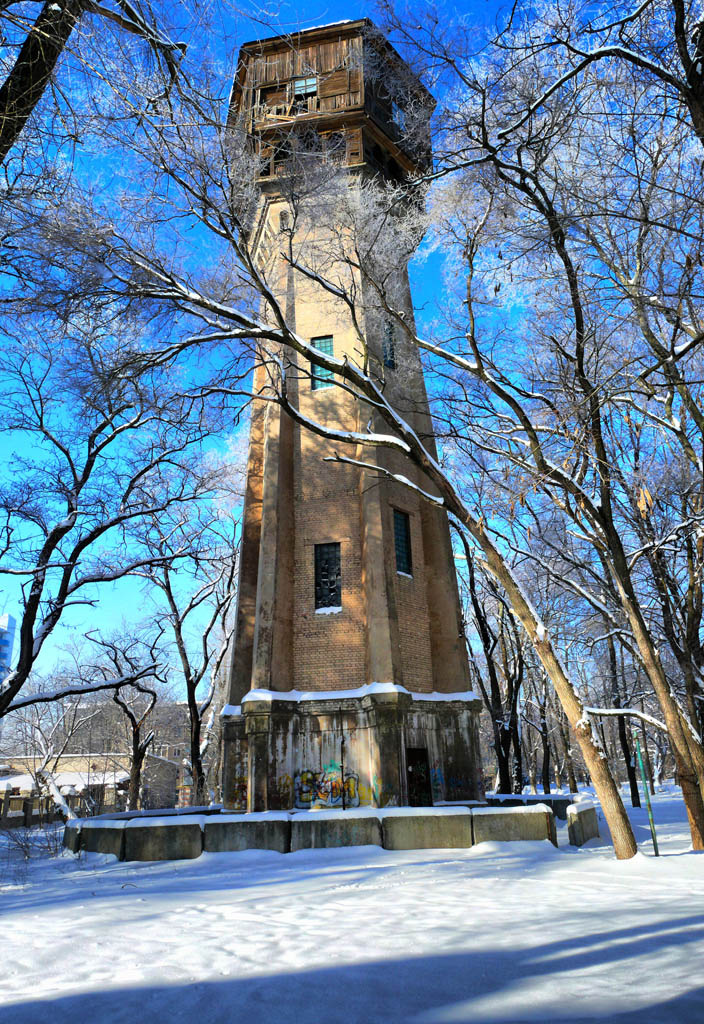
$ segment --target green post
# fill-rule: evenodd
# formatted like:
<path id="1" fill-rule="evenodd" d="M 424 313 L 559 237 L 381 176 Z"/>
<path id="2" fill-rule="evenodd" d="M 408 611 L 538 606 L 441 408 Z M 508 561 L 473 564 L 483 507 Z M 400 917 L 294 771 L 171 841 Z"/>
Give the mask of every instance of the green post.
<path id="1" fill-rule="evenodd" d="M 648 814 L 651 834 L 655 856 L 659 856 L 659 852 L 648 786 L 639 739 L 637 735 L 633 733 L 640 772 L 643 785 Z"/>

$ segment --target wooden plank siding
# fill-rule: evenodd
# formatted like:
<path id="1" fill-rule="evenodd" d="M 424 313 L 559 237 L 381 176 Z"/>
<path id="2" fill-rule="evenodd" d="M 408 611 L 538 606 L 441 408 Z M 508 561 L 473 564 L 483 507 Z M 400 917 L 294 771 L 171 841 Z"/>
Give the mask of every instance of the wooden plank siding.
<path id="1" fill-rule="evenodd" d="M 433 99 L 412 76 L 397 53 L 380 35 L 374 36 L 372 24 L 365 19 L 305 31 L 290 37 L 278 37 L 243 45 L 234 92 L 234 108 L 239 111 L 264 162 L 261 177 L 274 178 L 285 169 L 288 129 L 298 124 L 313 128 L 321 138 L 321 153 L 354 167 L 367 163 L 376 172 L 395 179 L 427 168 L 430 158 L 429 146 L 409 145 L 395 120 L 391 96 L 398 94 L 397 104 L 403 109 L 406 91 L 412 103 L 421 103 L 430 111 Z M 310 91 L 295 81 L 315 78 L 315 88 Z M 384 159 L 379 159 L 379 149 L 385 150 Z"/>

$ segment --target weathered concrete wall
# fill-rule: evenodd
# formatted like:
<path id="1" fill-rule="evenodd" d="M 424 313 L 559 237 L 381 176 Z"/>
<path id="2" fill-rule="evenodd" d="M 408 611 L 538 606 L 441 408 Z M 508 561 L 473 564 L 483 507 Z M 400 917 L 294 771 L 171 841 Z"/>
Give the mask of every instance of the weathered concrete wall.
<path id="1" fill-rule="evenodd" d="M 271 850 L 282 854 L 290 852 L 291 844 L 291 825 L 289 815 L 285 813 L 270 812 L 263 814 L 255 814 L 235 816 L 225 815 L 205 821 L 203 828 L 204 834 L 203 848 L 207 852 L 217 852 L 240 851 L 255 849 Z"/>
<path id="2" fill-rule="evenodd" d="M 148 824 L 136 819 L 126 822 L 124 826 L 125 843 L 124 848 L 124 859 L 128 861 L 153 861 L 185 859 L 192 859 L 201 855 L 203 848 L 203 838 L 202 827 L 204 819 L 198 818 L 194 821 L 185 821 L 180 817 L 152 818 Z"/>
<path id="3" fill-rule="evenodd" d="M 120 859 L 124 859 L 124 838 L 125 820 L 119 820 L 111 821 L 103 819 L 95 821 L 83 820 L 80 827 L 80 847 L 87 852 L 93 852 L 113 855 Z"/>
<path id="4" fill-rule="evenodd" d="M 435 809 L 433 813 L 413 813 L 411 808 L 382 811 L 382 846 L 388 850 L 403 850 L 433 848 L 466 848 L 472 846 L 472 823 L 470 810 L 461 808 L 453 809 Z"/>
<path id="5" fill-rule="evenodd" d="M 570 805 L 567 809 L 567 819 L 569 843 L 574 846 L 581 846 L 590 839 L 600 837 L 596 807 L 589 802 L 585 801 L 580 803 Z"/>
<path id="6" fill-rule="evenodd" d="M 537 805 L 533 807 L 507 808 L 472 808 L 473 839 L 475 844 L 487 841 L 509 841 L 548 840 L 557 847 L 557 836 L 553 812 L 545 805 Z"/>
<path id="7" fill-rule="evenodd" d="M 311 814 L 303 812 L 291 815 L 291 852 L 304 849 L 368 845 L 382 846 L 382 838 L 380 820 L 371 812 L 350 813 L 322 812 Z"/>
<path id="8" fill-rule="evenodd" d="M 76 821 L 69 821 L 64 828 L 63 841 L 63 846 L 73 853 L 78 853 L 81 847 L 81 835 L 82 831 L 81 824 Z"/>
<path id="9" fill-rule="evenodd" d="M 484 841 L 548 840 L 557 845 L 554 815 L 545 805 L 531 808 L 398 808 L 386 809 L 358 808 L 347 811 L 275 812 L 234 815 L 174 815 L 162 818 L 93 819 L 71 822 L 64 831 L 64 846 L 75 853 L 79 850 L 112 854 L 123 860 L 153 861 L 197 858 L 202 851 L 219 852 L 261 849 L 284 853 L 307 849 L 365 845 L 378 845 L 390 850 L 465 848 Z M 580 844 L 598 833 L 595 809 L 589 805 L 571 809 L 570 841 Z"/>

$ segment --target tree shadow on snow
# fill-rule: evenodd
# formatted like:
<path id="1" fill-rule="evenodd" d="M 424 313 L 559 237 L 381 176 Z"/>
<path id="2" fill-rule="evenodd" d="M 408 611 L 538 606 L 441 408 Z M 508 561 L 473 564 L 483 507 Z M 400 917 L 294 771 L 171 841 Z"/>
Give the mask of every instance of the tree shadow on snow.
<path id="1" fill-rule="evenodd" d="M 339 962 L 363 950 L 363 941 L 346 933 L 344 920 L 340 921 L 339 943 L 329 946 L 330 967 L 250 978 L 93 991 L 46 1000 L 30 1000 L 0 1009 L 0 1024 L 75 1024 L 80 1020 L 96 1024 L 132 1024 L 156 1021 L 171 1024 L 334 1024 L 378 1024 L 471 1022 L 475 1024 L 517 1024 L 530 1021 L 545 1024 L 585 1024 L 599 1020 L 611 1024 L 694 1024 L 704 1020 L 704 987 L 700 986 L 661 1001 L 643 1005 L 637 987 L 633 993 L 634 1009 L 616 1011 L 609 1007 L 609 991 L 618 991 L 621 1007 L 627 997 L 616 978 L 608 974 L 609 965 L 643 955 L 676 950 L 685 963 L 696 952 L 685 947 L 704 938 L 704 914 L 579 936 L 515 950 L 505 948 L 350 964 Z M 70 972 L 70 964 L 57 964 L 57 969 Z M 535 987 L 521 988 L 528 980 L 536 983 Z M 184 975 L 188 975 L 189 963 L 183 962 Z M 563 980 L 563 972 L 575 972 Z"/>

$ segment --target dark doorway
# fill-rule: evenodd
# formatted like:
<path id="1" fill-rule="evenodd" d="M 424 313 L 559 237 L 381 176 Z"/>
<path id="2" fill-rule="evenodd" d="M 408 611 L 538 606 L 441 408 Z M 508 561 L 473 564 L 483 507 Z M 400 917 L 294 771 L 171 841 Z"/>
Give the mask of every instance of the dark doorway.
<path id="1" fill-rule="evenodd" d="M 408 795 L 409 806 L 429 806 L 433 804 L 427 748 L 406 748 L 406 764 Z"/>

